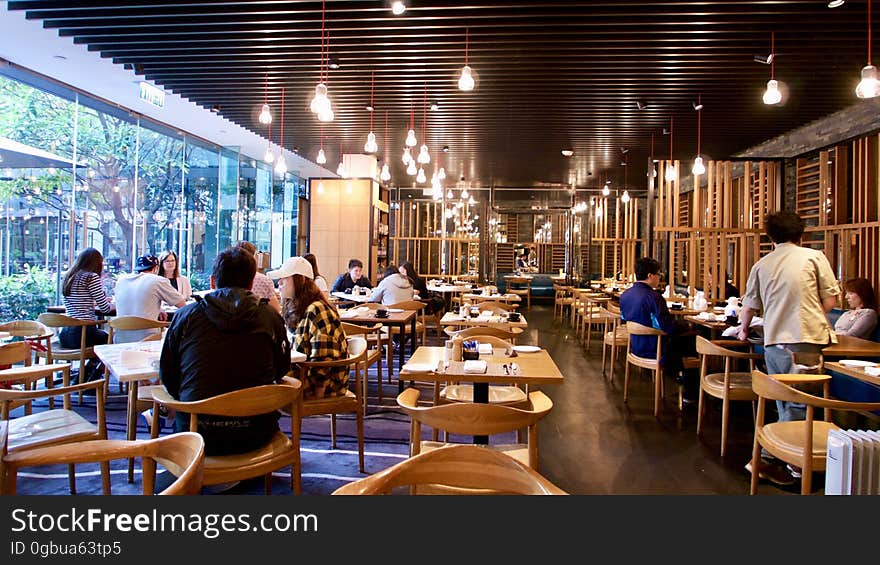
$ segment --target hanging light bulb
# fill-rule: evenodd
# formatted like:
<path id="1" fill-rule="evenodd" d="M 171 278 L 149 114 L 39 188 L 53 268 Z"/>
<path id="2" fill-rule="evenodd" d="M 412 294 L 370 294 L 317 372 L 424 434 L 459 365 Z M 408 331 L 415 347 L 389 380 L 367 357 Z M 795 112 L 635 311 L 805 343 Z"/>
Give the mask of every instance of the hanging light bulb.
<path id="1" fill-rule="evenodd" d="M 778 81 L 772 79 L 767 82 L 767 87 L 762 97 L 763 103 L 767 105 L 774 105 L 780 103 L 782 96 L 778 86 Z"/>
<path id="2" fill-rule="evenodd" d="M 441 167 L 437 175 L 439 180 L 445 180 L 446 176 L 445 168 Z"/>
<path id="3" fill-rule="evenodd" d="M 623 194 L 621 196 L 621 202 L 625 204 L 626 204 L 631 200 L 628 190 L 624 190 Z"/>
<path id="4" fill-rule="evenodd" d="M 676 172 L 674 164 L 670 160 L 670 164 L 666 167 L 665 176 L 664 175 L 665 180 L 669 182 L 673 182 L 676 178 Z"/>
<path id="5" fill-rule="evenodd" d="M 461 197 L 462 199 L 466 199 L 469 197 L 469 193 L 467 188 L 465 186 L 461 191 Z"/>
<path id="6" fill-rule="evenodd" d="M 312 100 L 311 99 L 310 108 L 311 112 L 317 114 L 327 107 L 329 100 L 327 96 L 327 87 L 322 81 L 315 86 L 315 93 Z"/>
<path id="7" fill-rule="evenodd" d="M 413 147 L 417 145 L 417 140 L 414 129 L 409 129 L 405 142 L 406 146 Z"/>
<path id="8" fill-rule="evenodd" d="M 367 141 L 364 146 L 364 151 L 367 153 L 376 153 L 378 150 L 375 134 L 371 131 L 370 131 L 367 137 Z"/>
<path id="9" fill-rule="evenodd" d="M 704 174 L 706 170 L 703 161 L 702 157 L 698 155 L 695 159 L 692 169 L 692 173 L 695 175 L 700 175 Z"/>
<path id="10" fill-rule="evenodd" d="M 403 154 L 402 159 L 403 164 L 408 166 L 412 160 L 413 160 L 411 155 L 410 148 L 406 147 Z"/>
<path id="11" fill-rule="evenodd" d="M 706 170 L 701 155 L 701 117 L 703 106 L 701 100 L 701 94 L 698 98 L 698 102 L 696 106 L 698 115 L 698 151 L 692 169 L 692 173 L 695 175 L 700 175 L 704 174 Z"/>
<path id="12" fill-rule="evenodd" d="M 445 215 L 446 218 L 449 219 L 453 218 L 454 214 L 452 209 L 451 208 L 447 208 L 444 215 Z"/>
<path id="13" fill-rule="evenodd" d="M 669 182 L 674 182 L 676 179 L 676 172 L 674 163 L 673 158 L 673 151 L 674 117 L 670 115 L 670 127 L 669 131 L 670 141 L 670 155 L 668 165 L 665 172 L 665 180 Z"/>
<path id="14" fill-rule="evenodd" d="M 326 111 L 322 111 L 318 113 L 318 120 L 322 122 L 332 122 L 335 116 L 332 110 L 328 107 Z M 328 102 L 329 104 L 329 99 Z"/>
<path id="15" fill-rule="evenodd" d="M 324 148 L 321 148 L 318 153 L 316 160 L 317 163 L 322 165 L 327 163 L 327 161 L 325 153 L 323 149 Z"/>
<path id="16" fill-rule="evenodd" d="M 272 116 L 269 104 L 263 104 L 259 117 L 259 122 L 265 125 L 271 124 L 272 120 Z"/>
<path id="17" fill-rule="evenodd" d="M 870 64 L 863 67 L 861 74 L 861 79 L 855 91 L 858 98 L 873 98 L 880 95 L 880 82 L 877 77 L 877 68 Z"/>
<path id="18" fill-rule="evenodd" d="M 380 180 L 386 182 L 390 180 L 391 176 L 389 167 L 387 163 L 383 163 L 381 170 L 380 176 Z"/>
<path id="19" fill-rule="evenodd" d="M 317 190 L 319 194 L 324 194 L 325 190 L 325 188 L 323 183 L 321 180 L 318 185 Z"/>
<path id="20" fill-rule="evenodd" d="M 279 155 L 279 157 L 274 169 L 276 174 L 283 177 L 287 173 L 288 169 L 283 155 Z"/>
<path id="21" fill-rule="evenodd" d="M 391 10 L 394 15 L 402 15 L 406 10 L 406 5 L 404 1 L 400 0 L 394 0 L 391 4 Z"/>
<path id="22" fill-rule="evenodd" d="M 606 197 L 610 195 L 610 188 L 608 184 L 607 184 L 603 186 L 602 191 L 602 195 Z"/>
<path id="23" fill-rule="evenodd" d="M 271 143 L 267 148 L 265 153 L 264 156 L 264 161 L 271 164 L 274 160 L 274 154 L 272 150 Z"/>
<path id="24" fill-rule="evenodd" d="M 411 159 L 410 159 L 409 163 L 407 167 L 406 171 L 408 175 L 413 176 L 417 174 L 417 170 L 415 161 Z"/>
<path id="25" fill-rule="evenodd" d="M 424 183 L 428 180 L 425 173 L 423 167 L 420 166 L 418 169 L 418 173 L 416 179 L 417 183 Z"/>
<path id="26" fill-rule="evenodd" d="M 428 147 L 424 144 L 420 146 L 420 151 L 417 158 L 417 162 L 421 164 L 426 164 L 430 163 L 430 156 L 428 152 Z"/>
<path id="27" fill-rule="evenodd" d="M 340 161 L 337 168 L 336 173 L 341 177 L 346 177 L 346 169 L 345 169 L 343 161 Z"/>
<path id="28" fill-rule="evenodd" d="M 439 191 L 438 190 L 442 192 L 442 186 L 438 177 L 437 173 L 433 173 L 431 181 L 431 185 L 435 192 Z"/>
<path id="29" fill-rule="evenodd" d="M 450 187 L 447 191 L 446 195 L 447 199 L 453 199 L 454 197 L 453 191 Z"/>
<path id="30" fill-rule="evenodd" d="M 472 91 L 476 85 L 472 74 L 472 70 L 468 63 L 469 45 L 469 29 L 466 27 L 466 51 L 465 64 L 462 68 L 460 77 L 458 81 L 458 88 L 462 91 Z"/>

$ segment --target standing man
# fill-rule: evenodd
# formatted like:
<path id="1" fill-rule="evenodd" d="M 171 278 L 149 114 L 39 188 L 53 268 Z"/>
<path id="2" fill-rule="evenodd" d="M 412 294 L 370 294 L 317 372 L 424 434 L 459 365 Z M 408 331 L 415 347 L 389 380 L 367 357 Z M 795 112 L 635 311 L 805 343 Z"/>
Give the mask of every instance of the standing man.
<path id="1" fill-rule="evenodd" d="M 210 281 L 213 292 L 178 311 L 167 331 L 160 361 L 160 378 L 171 396 L 182 401 L 194 401 L 245 388 L 279 382 L 290 369 L 290 346 L 282 318 L 273 308 L 250 292 L 256 270 L 255 257 L 238 247 L 230 247 L 216 256 Z M 241 453 L 255 449 L 268 442 L 278 429 L 278 413 L 271 413 L 254 417 L 236 418 L 205 416 L 199 418 L 199 432 L 205 439 L 206 453 L 215 455 Z M 189 431 L 189 420 L 187 415 L 177 414 L 174 431 Z"/>
<path id="2" fill-rule="evenodd" d="M 619 302 L 622 321 L 632 321 L 644 326 L 664 331 L 668 335 L 663 338 L 661 358 L 661 363 L 665 373 L 673 375 L 678 383 L 683 385 L 683 401 L 690 404 L 696 399 L 699 386 L 697 374 L 685 375 L 683 366 L 682 357 L 696 355 L 695 344 L 695 332 L 685 324 L 677 320 L 670 314 L 664 297 L 656 290 L 662 279 L 659 262 L 649 257 L 642 257 L 635 262 L 635 276 L 637 280 L 632 286 L 621 294 Z M 656 337 L 652 336 L 632 335 L 632 352 L 639 357 L 654 358 L 657 346 Z"/>
<path id="3" fill-rule="evenodd" d="M 147 254 L 137 258 L 135 269 L 135 273 L 125 275 L 118 280 L 114 291 L 117 316 L 137 316 L 153 320 L 166 319 L 161 309 L 163 301 L 179 308 L 185 305 L 185 298 L 171 286 L 169 279 L 158 275 L 160 265 L 156 256 Z M 150 329 L 146 330 L 120 330 L 114 334 L 115 343 L 122 343 L 139 341 L 152 334 L 159 333 L 160 329 Z"/>
<path id="4" fill-rule="evenodd" d="M 348 264 L 348 272 L 338 276 L 331 289 L 331 292 L 343 292 L 347 289 L 352 289 L 356 286 L 364 287 L 371 290 L 372 286 L 370 281 L 367 277 L 362 275 L 363 268 L 363 264 L 359 259 L 351 258 Z"/>
<path id="5" fill-rule="evenodd" d="M 744 342 L 747 338 L 751 320 L 757 311 L 763 310 L 764 352 L 768 374 L 783 374 L 791 372 L 794 354 L 818 359 L 824 346 L 837 341 L 826 314 L 835 306 L 840 291 L 829 261 L 822 252 L 799 246 L 804 230 L 803 220 L 796 214 L 785 210 L 766 216 L 765 231 L 772 241 L 774 249 L 755 264 L 750 272 L 740 314 L 741 326 L 736 336 Z M 806 418 L 803 404 L 777 401 L 778 421 L 792 421 Z M 792 482 L 790 477 L 784 481 L 775 480 L 777 471 L 761 472 L 770 480 L 779 484 Z M 797 476 L 797 468 L 788 470 Z"/>

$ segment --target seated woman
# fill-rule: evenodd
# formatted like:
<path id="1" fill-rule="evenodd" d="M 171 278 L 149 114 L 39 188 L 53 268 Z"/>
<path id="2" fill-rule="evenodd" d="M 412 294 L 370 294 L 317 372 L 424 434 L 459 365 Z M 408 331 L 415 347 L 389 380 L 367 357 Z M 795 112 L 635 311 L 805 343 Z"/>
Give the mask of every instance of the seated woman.
<path id="1" fill-rule="evenodd" d="M 416 298 L 421 301 L 426 303 L 425 314 L 430 315 L 445 309 L 445 301 L 441 298 L 435 295 L 430 295 L 425 280 L 419 276 L 411 262 L 405 261 L 400 265 L 399 270 L 400 274 L 409 278 L 414 290 L 417 294 Z"/>
<path id="2" fill-rule="evenodd" d="M 314 275 L 314 282 L 318 289 L 322 291 L 325 296 L 329 297 L 330 293 L 328 284 L 325 278 L 321 274 L 320 276 L 316 257 L 313 253 L 309 253 L 303 256 L 311 264 Z"/>
<path id="3" fill-rule="evenodd" d="M 314 274 L 310 263 L 304 257 L 293 257 L 286 260 L 282 266 L 269 274 L 271 278 L 278 280 L 282 307 L 282 315 L 291 337 L 291 345 L 293 349 L 305 354 L 308 361 L 323 361 L 343 359 L 348 356 L 346 339 L 337 310 L 327 302 L 325 295 L 313 283 Z M 312 399 L 344 395 L 348 388 L 349 372 L 347 367 L 340 368 L 312 369 L 302 376 L 304 399 Z"/>
<path id="4" fill-rule="evenodd" d="M 843 313 L 834 325 L 834 331 L 839 335 L 848 335 L 861 338 L 866 338 L 870 337 L 878 322 L 876 295 L 870 282 L 864 278 L 853 278 L 845 281 L 844 286 L 846 302 L 852 308 Z"/>
<path id="5" fill-rule="evenodd" d="M 192 294 L 191 283 L 187 277 L 180 275 L 178 257 L 174 251 L 168 250 L 159 255 L 160 270 L 159 275 L 169 279 L 172 287 L 180 293 L 185 299 L 189 299 Z"/>
<path id="6" fill-rule="evenodd" d="M 414 293 L 413 285 L 408 277 L 401 274 L 396 266 L 391 265 L 385 269 L 383 278 L 378 285 L 373 291 L 369 301 L 372 302 L 380 302 L 386 306 L 413 299 Z"/>

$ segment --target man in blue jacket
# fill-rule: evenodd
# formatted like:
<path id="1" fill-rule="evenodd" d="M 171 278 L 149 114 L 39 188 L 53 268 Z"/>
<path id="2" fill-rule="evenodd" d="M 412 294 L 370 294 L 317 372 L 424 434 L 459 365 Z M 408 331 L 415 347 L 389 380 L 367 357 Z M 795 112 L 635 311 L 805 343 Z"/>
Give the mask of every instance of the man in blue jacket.
<path id="1" fill-rule="evenodd" d="M 696 399 L 698 390 L 698 374 L 684 375 L 682 358 L 689 355 L 696 355 L 695 346 L 695 332 L 682 322 L 675 319 L 669 312 L 665 298 L 655 289 L 660 285 L 661 279 L 660 265 L 654 258 L 644 257 L 637 260 L 635 266 L 636 282 L 620 296 L 620 309 L 622 321 L 632 321 L 645 326 L 664 331 L 668 335 L 663 338 L 662 346 L 661 363 L 665 373 L 675 375 L 676 381 L 684 385 L 683 396 L 685 401 L 689 403 Z M 639 357 L 654 358 L 656 351 L 656 337 L 635 335 L 632 338 L 632 352 Z"/>

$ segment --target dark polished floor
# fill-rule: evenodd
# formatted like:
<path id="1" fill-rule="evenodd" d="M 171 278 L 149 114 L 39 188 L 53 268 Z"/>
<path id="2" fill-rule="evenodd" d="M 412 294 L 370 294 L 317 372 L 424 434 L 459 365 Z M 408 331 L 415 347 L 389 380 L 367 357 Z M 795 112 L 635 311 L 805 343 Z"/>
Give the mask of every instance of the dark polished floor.
<path id="1" fill-rule="evenodd" d="M 623 403 L 623 363 L 619 364 L 613 383 L 602 375 L 602 345 L 595 335 L 589 353 L 567 325 L 553 319 L 552 305 L 533 305 L 526 313 L 530 328 L 517 343 L 540 345 L 547 349 L 565 376 L 565 384 L 543 388 L 554 403 L 553 411 L 540 423 L 540 472 L 571 494 L 748 494 L 750 477 L 743 467 L 750 457 L 753 427 L 752 411 L 749 403 L 733 403 L 727 451 L 724 459 L 720 457 L 720 401 L 709 398 L 702 437 L 696 435 L 697 404 L 685 406 L 683 413 L 678 413 L 674 383 L 667 381 L 667 395 L 658 418 L 653 417 L 651 380 L 647 372 L 631 376 L 628 405 Z M 785 494 L 798 492 L 799 484 L 784 488 L 762 481 L 759 487 L 759 494 Z M 817 474 L 813 483 L 820 489 L 824 484 L 824 476 Z"/>

